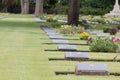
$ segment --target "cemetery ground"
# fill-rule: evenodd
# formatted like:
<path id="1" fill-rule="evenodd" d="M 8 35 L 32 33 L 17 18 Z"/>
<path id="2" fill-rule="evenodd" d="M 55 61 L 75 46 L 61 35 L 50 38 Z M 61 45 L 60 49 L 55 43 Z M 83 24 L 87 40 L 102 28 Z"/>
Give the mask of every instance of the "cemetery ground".
<path id="1" fill-rule="evenodd" d="M 107 64 L 109 71 L 112 74 L 120 74 L 120 62 L 114 62 L 112 61 L 114 56 L 117 54 L 115 53 L 92 52 L 88 52 L 89 54 L 89 61 L 68 61 L 64 59 L 64 52 L 62 51 L 54 51 L 55 50 L 57 50 L 57 44 L 45 44 L 48 43 L 52 43 L 52 40 L 49 39 L 45 32 L 41 29 L 40 30 L 40 25 L 46 25 L 50 26 L 50 24 L 44 23 L 36 23 L 32 16 L 30 15 L 12 15 L 0 20 L 0 67 L 0 80 L 119 80 L 120 78 L 120 76 L 111 75 L 107 76 L 97 76 L 91 75 L 93 76 L 87 75 L 73 75 L 75 74 L 61 75 L 63 74 L 57 75 L 54 73 L 59 72 L 75 72 L 75 67 L 79 62 L 86 63 L 102 63 Z M 70 43 L 81 44 L 86 44 L 86 42 L 82 40 L 79 40 L 79 37 L 73 36 L 67 36 L 63 35 L 66 40 L 68 39 Z M 77 45 L 77 50 L 84 51 L 89 51 L 89 46 L 87 45 Z M 120 60 L 118 57 L 118 61 Z M 51 51 L 50 50 L 54 50 L 53 51 Z"/>

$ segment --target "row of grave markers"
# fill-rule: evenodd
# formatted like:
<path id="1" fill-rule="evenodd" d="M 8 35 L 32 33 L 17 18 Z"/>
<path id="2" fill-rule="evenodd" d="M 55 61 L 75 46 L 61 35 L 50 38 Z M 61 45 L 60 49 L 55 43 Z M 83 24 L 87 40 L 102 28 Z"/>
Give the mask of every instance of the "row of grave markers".
<path id="1" fill-rule="evenodd" d="M 40 28 L 48 35 L 51 40 L 52 38 L 52 43 L 57 44 L 58 44 L 58 50 L 61 51 L 68 51 L 70 52 L 65 52 L 65 60 L 79 60 L 77 61 L 85 60 L 89 60 L 89 57 L 87 52 L 71 52 L 73 51 L 77 51 L 77 46 L 75 45 L 69 45 L 69 41 L 68 40 L 64 40 L 63 36 L 60 35 L 53 30 L 46 26 L 41 26 Z M 75 68 L 75 74 L 78 75 L 109 75 L 109 73 L 108 68 L 106 64 L 96 64 L 84 63 L 80 63 L 76 65 Z M 91 34 L 98 34 L 95 32 L 93 32 L 89 31 L 89 33 L 91 32 Z"/>

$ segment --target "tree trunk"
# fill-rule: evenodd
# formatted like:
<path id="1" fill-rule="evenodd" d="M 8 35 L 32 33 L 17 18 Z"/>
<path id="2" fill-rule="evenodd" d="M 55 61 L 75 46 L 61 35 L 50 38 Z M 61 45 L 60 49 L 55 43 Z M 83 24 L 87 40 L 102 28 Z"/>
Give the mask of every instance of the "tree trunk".
<path id="1" fill-rule="evenodd" d="M 24 4 L 23 0 L 20 0 L 21 6 L 21 14 L 24 14 Z"/>
<path id="2" fill-rule="evenodd" d="M 36 4 L 35 11 L 35 16 L 38 17 L 40 15 L 38 14 L 43 14 L 43 6 L 44 0 L 36 0 Z"/>
<path id="3" fill-rule="evenodd" d="M 68 8 L 69 6 L 68 11 L 68 24 L 70 25 L 74 25 L 78 26 L 79 22 L 79 3 L 80 5 L 79 0 L 69 0 Z"/>
<path id="4" fill-rule="evenodd" d="M 29 0 L 21 0 L 21 14 L 28 14 L 29 12 Z"/>
<path id="5" fill-rule="evenodd" d="M 29 12 L 29 0 L 25 0 L 24 3 L 24 12 L 25 10 L 24 14 L 28 14 Z"/>

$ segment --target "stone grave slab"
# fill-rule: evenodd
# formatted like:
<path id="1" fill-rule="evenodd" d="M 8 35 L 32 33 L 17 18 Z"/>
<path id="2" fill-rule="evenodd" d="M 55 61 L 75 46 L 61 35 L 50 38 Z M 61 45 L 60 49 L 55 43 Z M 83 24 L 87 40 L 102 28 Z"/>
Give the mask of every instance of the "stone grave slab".
<path id="1" fill-rule="evenodd" d="M 89 34 L 94 35 L 96 35 L 100 33 L 98 32 L 92 31 L 94 32 L 89 32 Z"/>
<path id="2" fill-rule="evenodd" d="M 89 33 L 94 31 L 90 29 L 86 29 L 85 31 Z"/>
<path id="3" fill-rule="evenodd" d="M 109 38 L 109 35 L 105 34 L 97 34 L 98 37 L 107 38 Z"/>
<path id="4" fill-rule="evenodd" d="M 48 29 L 48 27 L 46 26 L 40 26 L 41 29 L 44 30 Z"/>
<path id="5" fill-rule="evenodd" d="M 52 39 L 63 39 L 63 37 L 59 35 L 49 35 L 49 38 Z"/>
<path id="6" fill-rule="evenodd" d="M 76 45 L 68 45 L 62 44 L 64 45 L 58 45 L 58 50 L 63 51 L 77 51 L 77 49 Z"/>
<path id="7" fill-rule="evenodd" d="M 52 29 L 48 28 L 41 28 L 45 31 L 50 31 Z"/>
<path id="8" fill-rule="evenodd" d="M 46 20 L 41 20 L 40 18 L 34 17 L 35 21 L 38 22 L 46 22 Z"/>
<path id="9" fill-rule="evenodd" d="M 89 59 L 88 54 L 87 52 L 65 52 L 65 59 L 68 60 L 88 60 Z"/>
<path id="10" fill-rule="evenodd" d="M 46 33 L 48 36 L 53 35 L 60 35 L 57 33 Z"/>
<path id="11" fill-rule="evenodd" d="M 87 29 L 86 32 L 87 32 L 92 35 L 96 35 L 100 33 L 92 30 Z"/>
<path id="12" fill-rule="evenodd" d="M 52 43 L 57 44 L 68 44 L 68 40 L 52 40 Z"/>
<path id="13" fill-rule="evenodd" d="M 58 22 L 67 23 L 67 21 L 63 20 L 58 20 Z"/>
<path id="14" fill-rule="evenodd" d="M 50 35 L 60 35 L 58 33 L 54 32 L 48 32 L 45 34 Z"/>
<path id="15" fill-rule="evenodd" d="M 76 66 L 75 70 L 75 74 L 78 75 L 109 75 L 108 68 L 106 64 L 92 64 L 88 63 L 90 64 L 86 63 L 80 63 Z"/>
<path id="16" fill-rule="evenodd" d="M 49 29 L 51 30 L 43 30 L 47 33 L 52 33 L 56 31 Z"/>

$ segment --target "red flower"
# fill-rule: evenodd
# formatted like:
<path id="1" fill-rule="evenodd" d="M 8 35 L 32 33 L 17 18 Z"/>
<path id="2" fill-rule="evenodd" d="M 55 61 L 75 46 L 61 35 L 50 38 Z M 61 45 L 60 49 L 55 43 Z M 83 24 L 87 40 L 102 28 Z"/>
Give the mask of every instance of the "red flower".
<path id="1" fill-rule="evenodd" d="M 118 42 L 120 41 L 120 39 L 118 38 L 112 38 L 112 42 L 115 42 L 113 43 Z"/>

